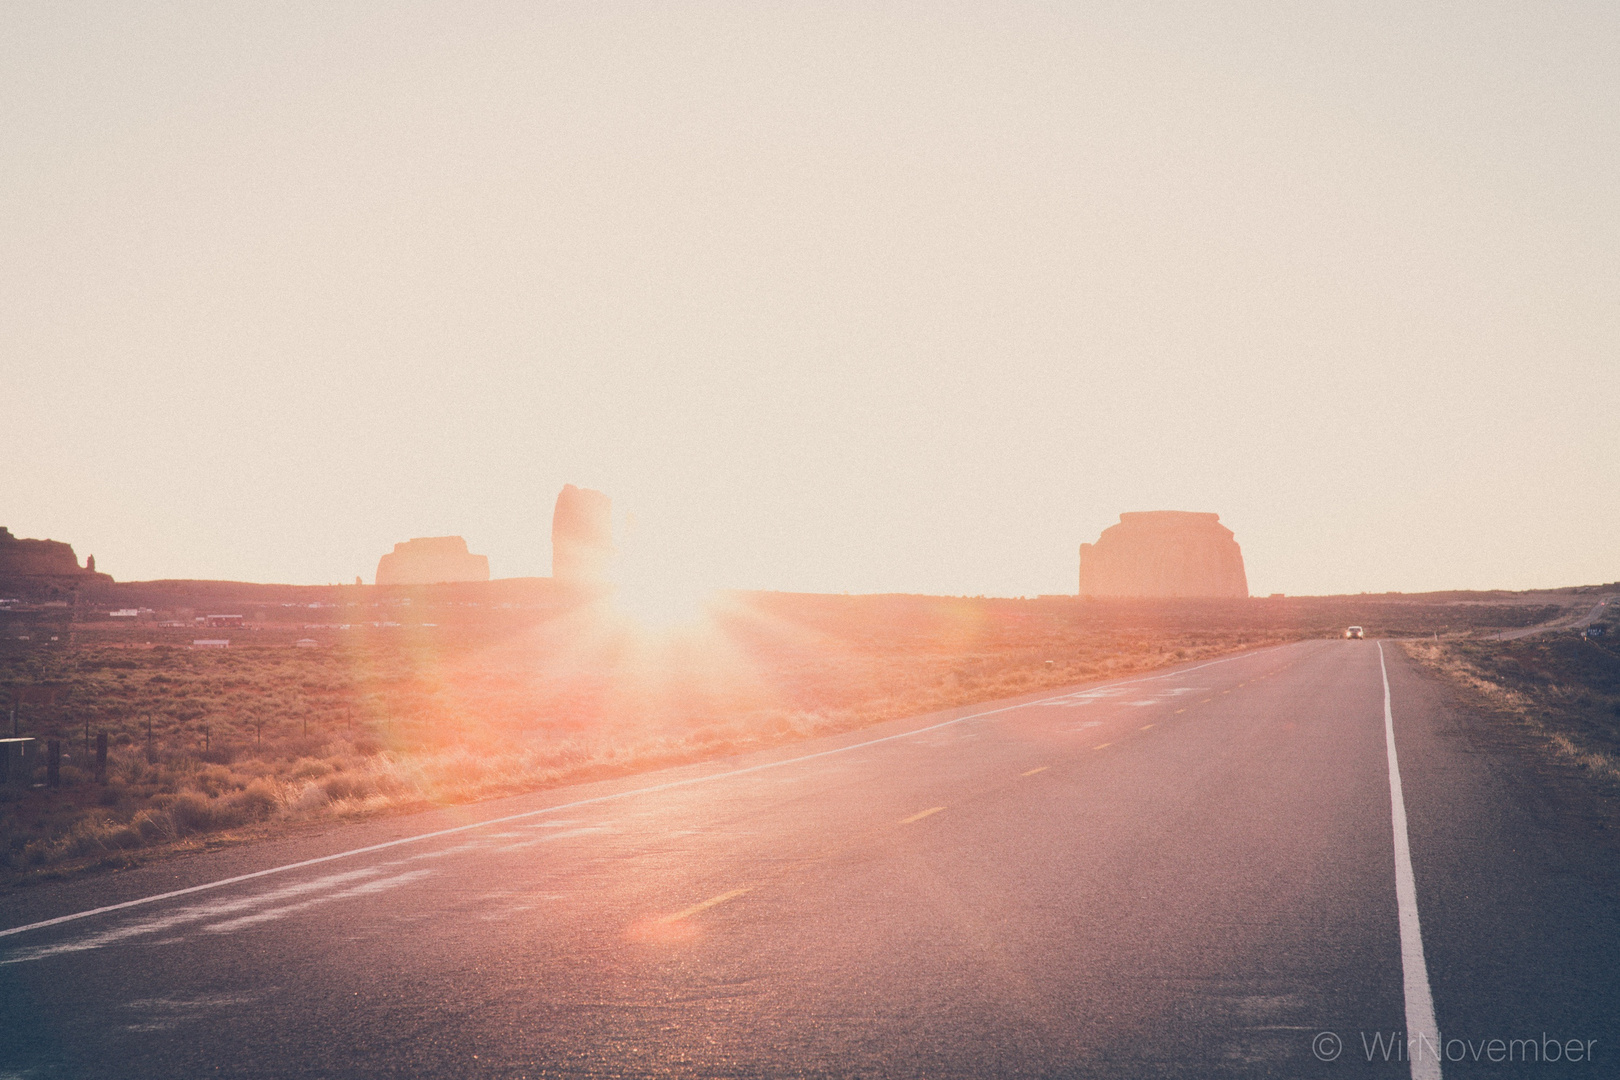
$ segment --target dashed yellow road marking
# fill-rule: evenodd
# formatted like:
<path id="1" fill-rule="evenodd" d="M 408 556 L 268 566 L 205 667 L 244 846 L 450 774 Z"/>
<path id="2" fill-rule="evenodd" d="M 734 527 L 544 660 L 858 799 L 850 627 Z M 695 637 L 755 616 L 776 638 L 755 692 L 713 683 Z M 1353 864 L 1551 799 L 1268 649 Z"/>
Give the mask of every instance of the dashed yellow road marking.
<path id="1" fill-rule="evenodd" d="M 1205 703 L 1209 703 L 1213 698 L 1206 698 L 1197 703 L 1201 704 Z"/>
<path id="2" fill-rule="evenodd" d="M 1141 727 L 1140 730 L 1145 731 L 1153 728 L 1156 724 L 1151 723 Z"/>
<path id="3" fill-rule="evenodd" d="M 925 810 L 900 820 L 898 823 L 903 825 L 912 823 L 944 810 L 945 806 L 937 806 Z"/>
<path id="4" fill-rule="evenodd" d="M 1025 777 L 1031 776 L 1050 768 L 1043 765 L 1023 772 L 1021 775 Z"/>
<path id="5" fill-rule="evenodd" d="M 1111 742 L 1095 745 L 1093 750 L 1100 750 L 1108 747 L 1114 744 Z"/>
<path id="6" fill-rule="evenodd" d="M 1175 710 L 1175 713 L 1178 714 L 1186 711 L 1186 707 Z"/>
<path id="7" fill-rule="evenodd" d="M 748 886 L 731 890 L 701 902 L 674 914 L 664 917 L 661 921 L 667 923 L 674 922 L 686 919 L 751 891 L 752 887 Z"/>

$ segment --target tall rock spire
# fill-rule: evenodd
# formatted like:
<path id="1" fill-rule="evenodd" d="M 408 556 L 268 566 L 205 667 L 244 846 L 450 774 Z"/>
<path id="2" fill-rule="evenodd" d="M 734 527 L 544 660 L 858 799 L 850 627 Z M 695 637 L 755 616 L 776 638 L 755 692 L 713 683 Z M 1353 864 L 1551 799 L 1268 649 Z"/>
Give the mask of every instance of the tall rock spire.
<path id="1" fill-rule="evenodd" d="M 603 581 L 607 577 L 615 550 L 613 545 L 611 499 L 602 492 L 566 484 L 557 497 L 552 524 L 552 574 L 555 579 L 579 582 Z"/>

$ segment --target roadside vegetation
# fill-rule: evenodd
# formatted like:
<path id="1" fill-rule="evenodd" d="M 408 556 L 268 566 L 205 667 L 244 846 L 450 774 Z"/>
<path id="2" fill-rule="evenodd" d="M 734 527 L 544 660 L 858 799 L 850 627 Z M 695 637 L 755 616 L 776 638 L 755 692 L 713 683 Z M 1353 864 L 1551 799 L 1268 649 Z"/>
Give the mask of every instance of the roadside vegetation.
<path id="1" fill-rule="evenodd" d="M 1608 626 L 1605 636 L 1591 640 L 1578 631 L 1565 630 L 1509 641 L 1474 638 L 1408 641 L 1404 646 L 1415 659 L 1446 676 L 1468 696 L 1518 729 L 1528 744 L 1547 761 L 1571 769 L 1592 789 L 1611 797 L 1620 797 L 1620 626 Z"/>
<path id="2" fill-rule="evenodd" d="M 520 620 L 507 611 L 441 611 L 424 622 L 378 621 L 322 635 L 317 647 L 296 647 L 300 629 L 241 633 L 228 649 L 190 649 L 185 634 L 79 626 L 63 647 L 14 646 L 0 653 L 0 686 L 55 686 L 55 703 L 23 705 L 22 734 L 61 742 L 60 788 L 46 788 L 43 754 L 33 753 L 21 782 L 0 787 L 0 878 L 11 881 L 133 861 L 159 850 L 190 849 L 319 821 L 465 802 L 709 758 L 867 726 L 885 720 L 1133 673 L 1305 637 L 1336 636 L 1352 620 L 1376 634 L 1420 635 L 1459 625 L 1524 625 L 1548 614 L 1540 608 L 1347 599 L 1339 601 L 1130 602 L 750 594 L 730 597 L 698 623 L 654 631 L 597 602 Z M 106 733 L 110 751 L 105 784 L 95 781 L 93 746 Z"/>

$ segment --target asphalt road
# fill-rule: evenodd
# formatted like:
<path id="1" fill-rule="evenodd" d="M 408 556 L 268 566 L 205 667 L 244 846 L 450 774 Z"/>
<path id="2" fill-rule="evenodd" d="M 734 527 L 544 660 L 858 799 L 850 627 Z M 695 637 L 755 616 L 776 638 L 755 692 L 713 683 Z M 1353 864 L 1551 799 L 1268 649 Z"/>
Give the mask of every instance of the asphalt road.
<path id="1" fill-rule="evenodd" d="M 752 756 L 218 852 L 7 896 L 0 941 L 0 1077 L 1079 1076 L 1402 1076 L 1412 957 L 1403 959 L 1380 643 L 1318 640 L 1158 674 L 926 717 Z M 1620 1075 L 1620 896 L 1586 830 L 1392 646 L 1384 645 L 1421 940 L 1446 1076 Z M 1560 1061 L 1526 1063 L 1530 1039 L 1539 1059 L 1556 1039 Z"/>

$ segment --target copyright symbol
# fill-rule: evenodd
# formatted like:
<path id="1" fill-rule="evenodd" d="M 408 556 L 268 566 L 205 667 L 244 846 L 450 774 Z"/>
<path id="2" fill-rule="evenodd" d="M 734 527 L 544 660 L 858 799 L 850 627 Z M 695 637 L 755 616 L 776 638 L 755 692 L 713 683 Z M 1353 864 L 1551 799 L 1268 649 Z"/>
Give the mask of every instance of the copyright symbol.
<path id="1" fill-rule="evenodd" d="M 1323 1062 L 1330 1062 L 1336 1060 L 1342 1052 L 1342 1042 L 1334 1032 L 1324 1031 L 1317 1034 L 1312 1041 L 1312 1049 L 1315 1056 Z"/>

